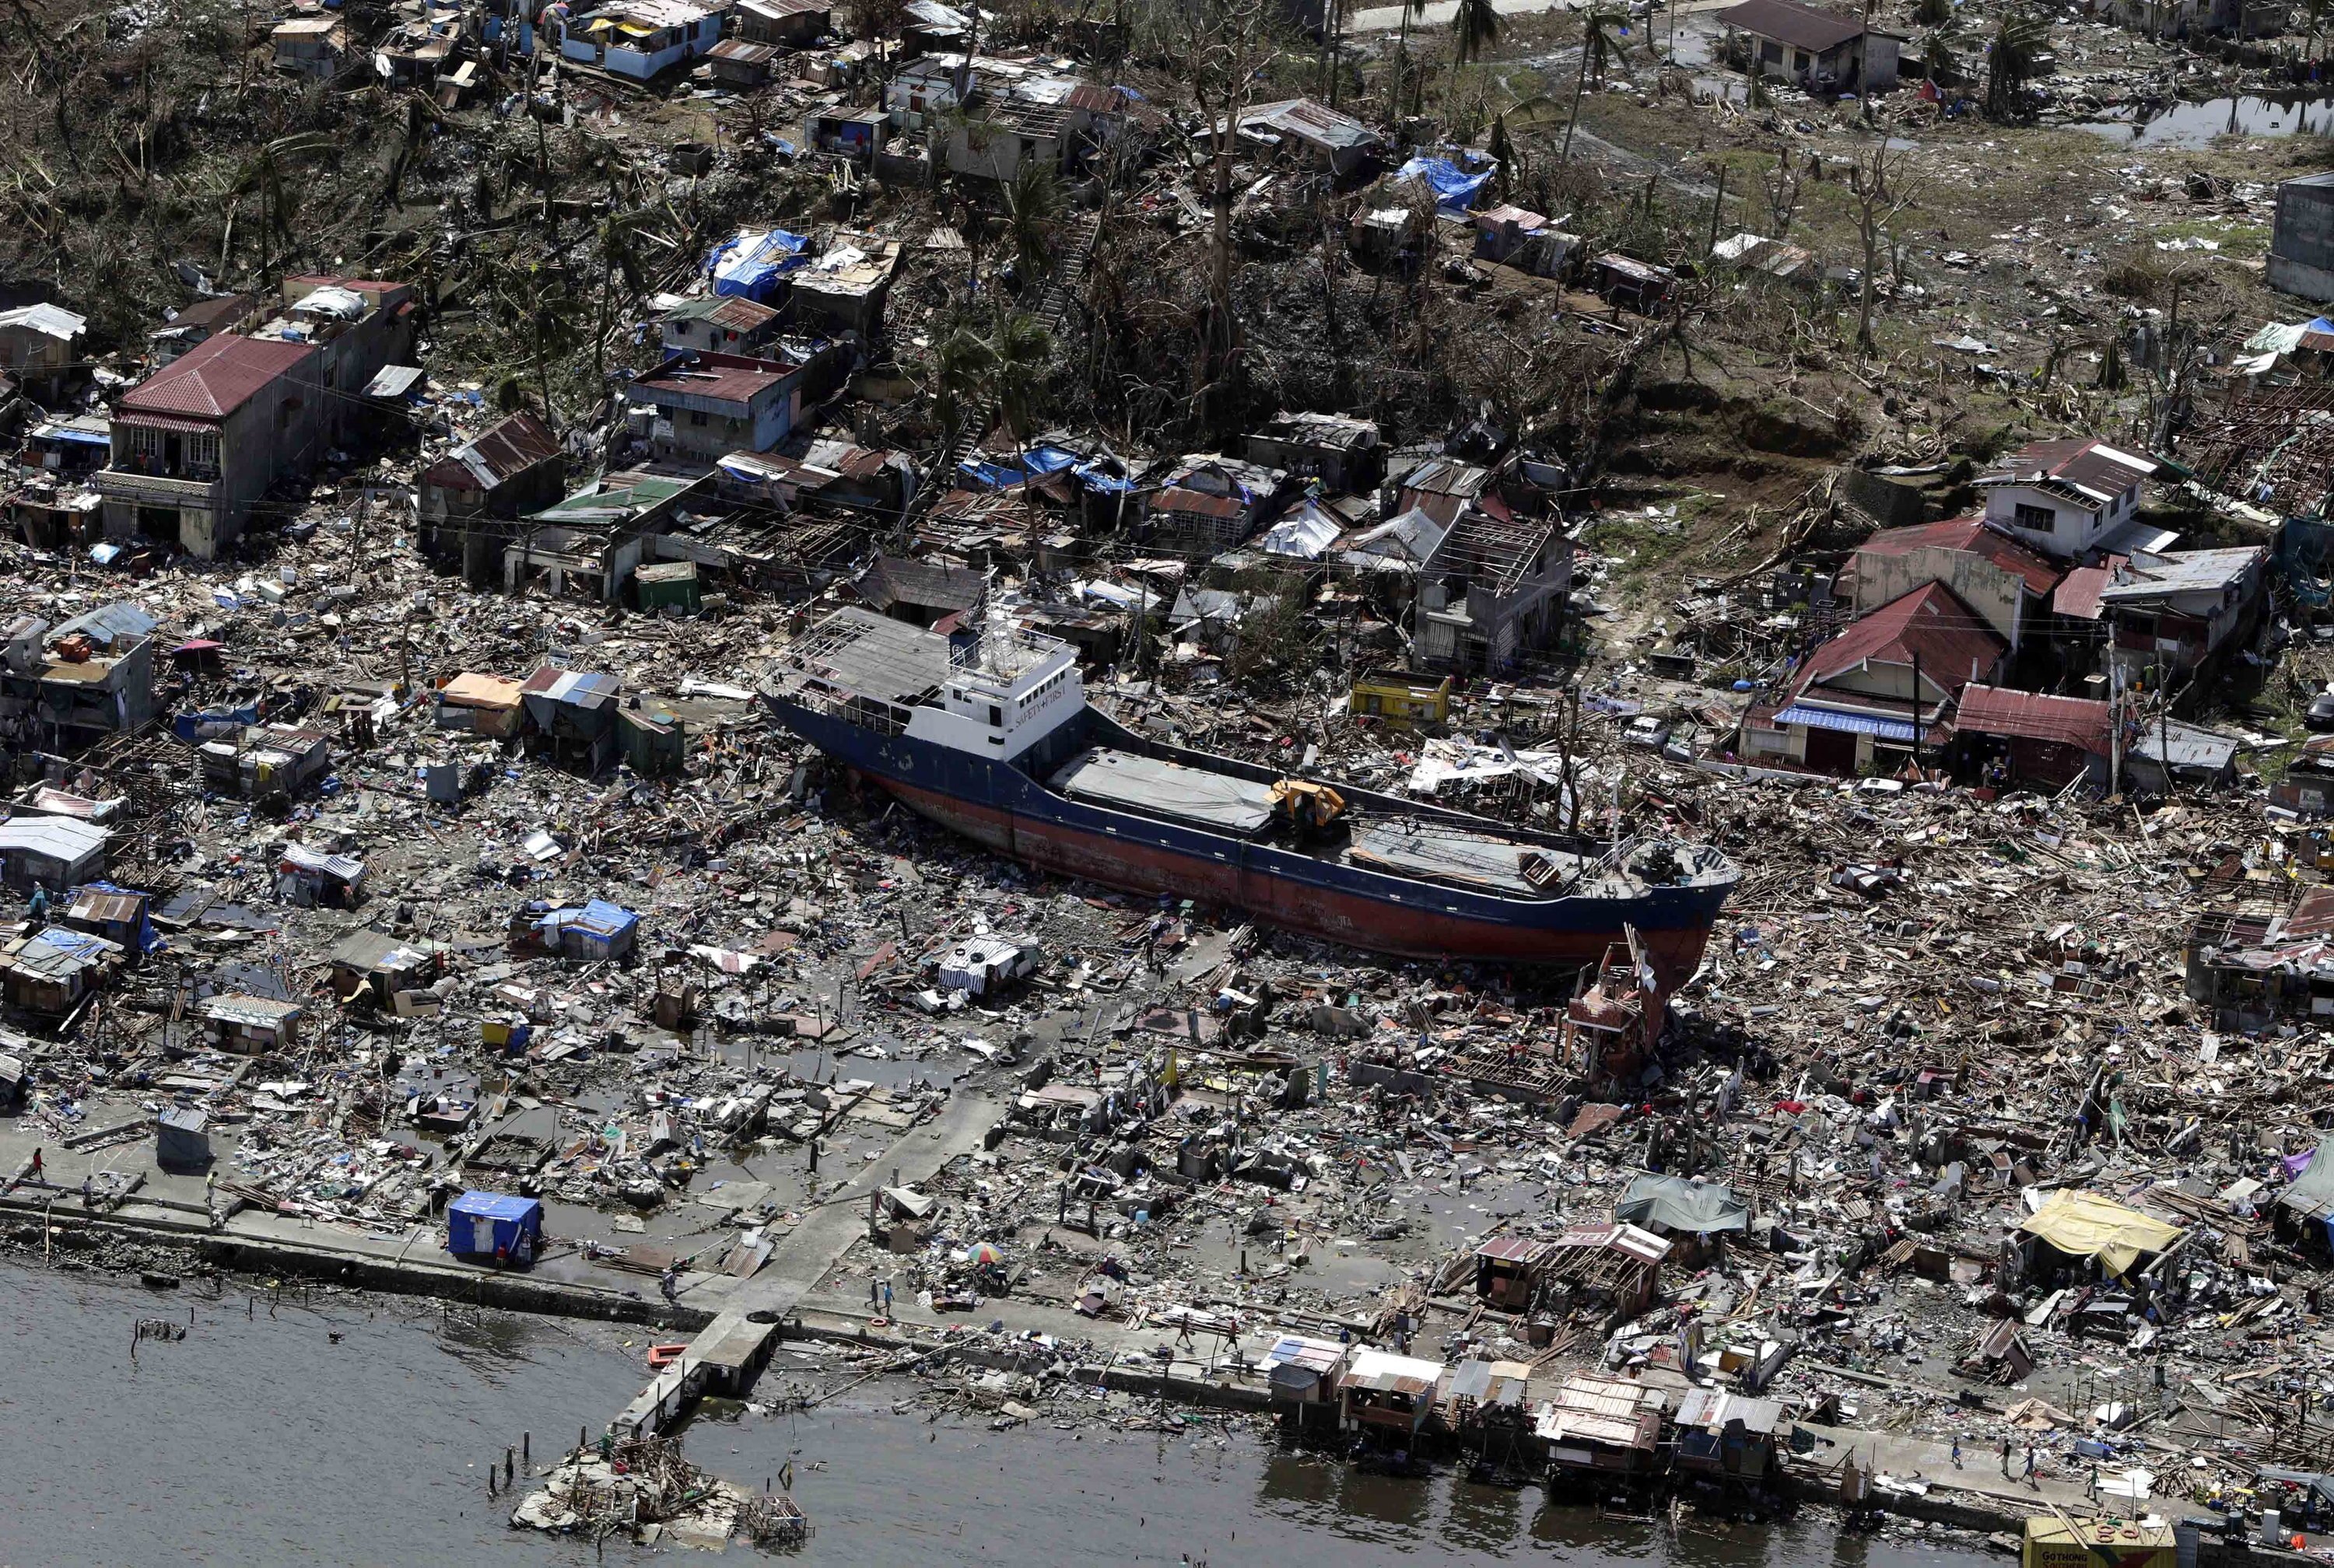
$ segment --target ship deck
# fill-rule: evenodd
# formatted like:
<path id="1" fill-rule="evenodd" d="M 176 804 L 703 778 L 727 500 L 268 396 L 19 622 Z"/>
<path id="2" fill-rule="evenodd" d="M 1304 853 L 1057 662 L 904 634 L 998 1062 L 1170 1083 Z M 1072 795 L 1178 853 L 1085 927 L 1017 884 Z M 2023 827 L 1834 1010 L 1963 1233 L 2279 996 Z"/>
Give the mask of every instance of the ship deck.
<path id="1" fill-rule="evenodd" d="M 1112 747 L 1094 746 L 1077 753 L 1044 782 L 1048 789 L 1069 798 L 1153 818 L 1181 822 L 1250 842 L 1270 842 L 1321 861 L 1512 897 L 1538 899 L 1561 896 L 1598 867 L 1598 858 L 1443 822 L 1412 816 L 1348 815 L 1329 836 L 1301 841 L 1274 817 L 1272 785 Z"/>

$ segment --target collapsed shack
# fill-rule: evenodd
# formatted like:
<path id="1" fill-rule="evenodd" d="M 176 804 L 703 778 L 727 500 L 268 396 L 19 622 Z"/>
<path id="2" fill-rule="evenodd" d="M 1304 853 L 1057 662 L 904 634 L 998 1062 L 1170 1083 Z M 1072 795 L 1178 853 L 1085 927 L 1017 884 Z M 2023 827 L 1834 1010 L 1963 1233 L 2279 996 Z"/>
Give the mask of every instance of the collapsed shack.
<path id="1" fill-rule="evenodd" d="M 718 1550 L 741 1528 L 759 1546 L 795 1546 L 807 1541 L 812 1528 L 798 1506 L 785 1494 L 758 1495 L 712 1476 L 685 1459 L 680 1435 L 641 1435 L 603 1438 L 597 1448 L 576 1448 L 546 1478 L 545 1488 L 522 1499 L 510 1516 L 511 1526 L 601 1539 L 622 1534 L 644 1545 L 666 1537 L 688 1545 Z"/>

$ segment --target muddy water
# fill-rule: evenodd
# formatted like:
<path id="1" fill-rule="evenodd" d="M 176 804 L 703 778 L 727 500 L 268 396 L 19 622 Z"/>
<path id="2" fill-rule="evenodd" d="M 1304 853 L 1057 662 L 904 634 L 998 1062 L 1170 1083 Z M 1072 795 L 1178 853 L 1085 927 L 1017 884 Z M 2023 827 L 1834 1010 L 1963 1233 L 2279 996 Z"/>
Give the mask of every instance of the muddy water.
<path id="1" fill-rule="evenodd" d="M 510 1531 L 483 1487 L 486 1461 L 531 1430 L 539 1457 L 585 1423 L 596 1429 L 639 1386 L 641 1345 L 615 1328 L 494 1315 L 443 1321 L 436 1305 L 357 1296 L 282 1303 L 275 1318 L 233 1287 L 217 1302 L 0 1265 L 0 1564 L 573 1564 L 596 1562 L 590 1547 Z M 1967 1553 L 1838 1536 L 1814 1523 L 1684 1535 L 1543 1505 L 1539 1491 L 1374 1477 L 1277 1450 L 1216 1419 L 1197 1419 L 1175 1439 L 1046 1426 L 1008 1432 L 892 1403 L 910 1390 L 869 1384 L 812 1415 L 700 1419 L 688 1438 L 691 1457 L 734 1480 L 757 1484 L 789 1461 L 818 1534 L 798 1561 L 879 1568 L 976 1563 L 1054 1564 L 1275 1563 L 1276 1568 L 1566 1559 L 1593 1568 L 1642 1562 L 1783 1568 L 1976 1568 Z M 139 1316 L 188 1316 L 187 1339 L 129 1351 Z M 697 1561 L 680 1550 L 610 1545 L 605 1562 Z"/>

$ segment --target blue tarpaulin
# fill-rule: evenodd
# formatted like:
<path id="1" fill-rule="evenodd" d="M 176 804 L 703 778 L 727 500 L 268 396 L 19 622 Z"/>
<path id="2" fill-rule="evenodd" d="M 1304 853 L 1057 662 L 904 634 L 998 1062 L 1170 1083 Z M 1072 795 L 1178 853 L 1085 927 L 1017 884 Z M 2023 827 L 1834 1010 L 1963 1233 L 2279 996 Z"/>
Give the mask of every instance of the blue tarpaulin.
<path id="1" fill-rule="evenodd" d="M 523 1265 L 531 1263 L 541 1239 L 543 1207 L 538 1199 L 473 1190 L 465 1192 L 448 1206 L 448 1252 L 459 1255 L 488 1255 Z"/>
<path id="2" fill-rule="evenodd" d="M 716 295 L 745 297 L 760 301 L 768 299 L 782 274 L 806 265 L 804 254 L 809 242 L 803 236 L 775 229 L 767 231 L 744 230 L 709 253 L 706 264 Z"/>
<path id="3" fill-rule="evenodd" d="M 959 464 L 959 476 L 973 484 L 989 488 L 1007 488 L 1073 468 L 1078 460 L 1075 454 L 1059 448 L 1041 446 L 1024 451 L 1018 462 L 1001 459 L 985 461 L 968 459 Z"/>
<path id="4" fill-rule="evenodd" d="M 544 915 L 538 924 L 546 946 L 573 958 L 603 959 L 621 957 L 632 946 L 640 917 L 617 904 L 595 899 L 583 906 L 555 909 Z"/>
<path id="5" fill-rule="evenodd" d="M 1394 184 L 1403 184 L 1414 179 L 1423 179 L 1436 192 L 1438 210 L 1453 214 L 1467 211 L 1490 178 L 1493 168 L 1488 166 L 1480 173 L 1469 174 L 1449 160 L 1420 157 L 1410 159 L 1394 174 Z"/>

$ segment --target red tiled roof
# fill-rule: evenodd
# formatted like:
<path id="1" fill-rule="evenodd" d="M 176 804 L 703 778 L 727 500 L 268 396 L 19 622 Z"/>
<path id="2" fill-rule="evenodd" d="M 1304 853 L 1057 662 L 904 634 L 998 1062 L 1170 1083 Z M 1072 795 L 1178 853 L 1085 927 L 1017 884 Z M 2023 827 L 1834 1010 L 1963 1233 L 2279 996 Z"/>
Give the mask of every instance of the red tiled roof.
<path id="1" fill-rule="evenodd" d="M 1875 534 L 1856 551 L 1858 555 L 1898 556 L 1926 546 L 1977 553 L 2003 570 L 2021 577 L 2030 592 L 2040 597 L 2048 596 L 2061 577 L 2059 569 L 2012 537 L 1987 524 L 1981 515 L 1972 515 L 1929 524 L 1884 530 Z"/>
<path id="2" fill-rule="evenodd" d="M 185 415 L 207 419 L 223 418 L 243 406 L 272 381 L 305 359 L 322 352 L 314 344 L 223 334 L 209 337 L 125 394 L 116 404 L 117 411 L 132 415 L 146 413 Z"/>
<path id="3" fill-rule="evenodd" d="M 2107 704 L 2099 700 L 2032 693 L 1973 683 L 1963 688 L 1955 722 L 1957 730 L 2071 745 L 2103 755 L 2110 750 L 2110 726 Z"/>
<path id="4" fill-rule="evenodd" d="M 1943 585 L 1933 582 L 1905 595 L 1854 622 L 1809 657 L 1800 688 L 1833 678 L 1868 662 L 1912 666 L 1917 655 L 1924 678 L 1950 690 L 1988 671 L 2007 649 L 2007 644 Z"/>

